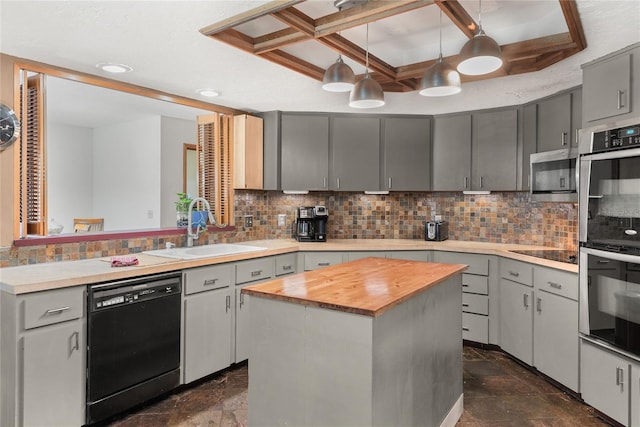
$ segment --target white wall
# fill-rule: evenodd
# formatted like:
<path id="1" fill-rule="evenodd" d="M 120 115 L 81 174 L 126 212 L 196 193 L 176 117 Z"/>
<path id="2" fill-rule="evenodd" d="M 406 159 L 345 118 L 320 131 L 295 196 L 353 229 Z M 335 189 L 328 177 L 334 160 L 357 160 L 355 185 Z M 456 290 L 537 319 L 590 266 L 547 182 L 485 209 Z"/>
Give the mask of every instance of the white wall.
<path id="1" fill-rule="evenodd" d="M 186 143 L 191 144 L 195 144 L 197 139 L 197 125 L 194 117 L 194 121 L 167 117 L 162 117 L 161 122 L 161 194 L 160 198 L 161 208 L 160 214 L 161 218 L 160 227 L 176 227 L 176 212 L 174 203 L 177 199 L 176 193 L 183 191 L 183 145 Z"/>
<path id="2" fill-rule="evenodd" d="M 93 217 L 93 130 L 89 128 L 57 124 L 47 124 L 47 196 L 48 218 L 50 222 L 53 218 L 56 223 L 63 225 L 63 233 L 73 233 L 73 217 Z"/>
<path id="3" fill-rule="evenodd" d="M 160 193 L 161 173 L 160 122 L 159 115 L 149 118 L 102 127 L 94 129 L 94 180 L 93 184 L 94 204 L 93 217 L 105 217 L 105 230 L 130 230 L 160 227 Z"/>

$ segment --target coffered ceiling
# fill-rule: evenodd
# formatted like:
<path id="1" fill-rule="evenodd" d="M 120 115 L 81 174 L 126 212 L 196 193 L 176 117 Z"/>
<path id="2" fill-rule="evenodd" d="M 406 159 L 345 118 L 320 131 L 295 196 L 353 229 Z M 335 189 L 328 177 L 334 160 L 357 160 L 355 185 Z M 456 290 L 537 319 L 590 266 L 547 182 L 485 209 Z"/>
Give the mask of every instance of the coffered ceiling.
<path id="1" fill-rule="evenodd" d="M 417 90 L 424 71 L 439 59 L 433 47 L 439 45 L 439 38 L 432 37 L 441 29 L 438 19 L 440 10 L 447 20 L 447 46 L 461 45 L 476 34 L 479 24 L 473 16 L 480 17 L 482 10 L 475 9 L 476 2 L 461 2 L 457 0 L 399 0 L 393 1 L 339 0 L 332 4 L 300 0 L 278 0 L 205 27 L 200 31 L 205 35 L 315 79 L 321 81 L 325 70 L 332 62 L 327 60 L 325 52 L 330 49 L 361 65 L 365 64 L 366 45 L 362 44 L 359 35 L 364 25 L 370 25 L 372 33 L 380 32 L 386 40 L 380 37 L 372 44 L 376 52 L 369 52 L 369 64 L 372 75 L 382 86 L 385 91 L 404 92 Z M 462 76 L 463 82 L 539 71 L 584 49 L 587 44 L 575 0 L 550 0 L 541 2 L 504 2 L 502 16 L 483 28 L 489 35 L 517 29 L 518 33 L 501 46 L 504 64 L 497 72 L 481 76 Z M 459 62 L 458 54 L 446 56 L 445 60 L 454 66 Z M 419 49 L 429 43 L 432 49 Z M 496 4 L 488 2 L 491 8 L 496 9 Z M 460 34 L 451 34 L 455 28 Z"/>

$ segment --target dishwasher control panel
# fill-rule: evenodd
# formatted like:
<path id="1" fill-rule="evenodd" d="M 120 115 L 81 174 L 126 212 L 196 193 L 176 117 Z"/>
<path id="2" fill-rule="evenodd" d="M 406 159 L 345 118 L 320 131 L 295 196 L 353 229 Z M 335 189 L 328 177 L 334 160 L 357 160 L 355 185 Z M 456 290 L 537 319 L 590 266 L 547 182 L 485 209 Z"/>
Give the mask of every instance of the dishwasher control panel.
<path id="1" fill-rule="evenodd" d="M 158 278 L 154 279 L 150 278 L 145 281 L 123 282 L 121 283 L 97 285 L 89 288 L 89 306 L 91 311 L 96 311 L 150 300 L 176 294 L 180 294 L 181 290 L 181 280 L 179 276 L 175 276 L 168 278 Z"/>

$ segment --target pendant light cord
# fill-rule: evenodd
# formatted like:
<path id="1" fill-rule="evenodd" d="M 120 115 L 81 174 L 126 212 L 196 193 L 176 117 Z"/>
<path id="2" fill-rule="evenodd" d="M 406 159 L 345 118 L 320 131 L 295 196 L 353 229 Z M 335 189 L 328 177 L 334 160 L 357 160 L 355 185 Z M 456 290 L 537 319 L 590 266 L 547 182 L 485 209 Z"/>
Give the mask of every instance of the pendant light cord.
<path id="1" fill-rule="evenodd" d="M 365 75 L 369 77 L 369 69 L 368 71 L 369 65 L 369 58 L 368 45 L 369 29 L 369 25 L 367 22 L 366 29 L 366 40 L 365 45 L 366 49 L 365 60 Z"/>
<path id="2" fill-rule="evenodd" d="M 439 59 L 443 60 L 442 59 L 443 57 L 442 54 L 442 9 L 440 9 L 439 20 Z"/>
<path id="3" fill-rule="evenodd" d="M 482 30 L 482 25 L 481 21 L 482 21 L 481 15 L 482 11 L 482 0 L 479 0 L 479 22 L 478 20 L 479 32 L 483 31 Z"/>

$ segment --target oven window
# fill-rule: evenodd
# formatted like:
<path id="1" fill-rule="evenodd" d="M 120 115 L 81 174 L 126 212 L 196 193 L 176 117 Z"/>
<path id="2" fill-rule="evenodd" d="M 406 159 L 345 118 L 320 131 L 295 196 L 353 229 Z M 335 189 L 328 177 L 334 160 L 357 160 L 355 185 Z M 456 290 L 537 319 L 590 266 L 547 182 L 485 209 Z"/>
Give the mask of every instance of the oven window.
<path id="1" fill-rule="evenodd" d="M 629 157 L 616 159 L 592 161 L 589 185 L 589 198 L 587 218 L 588 222 L 588 246 L 603 249 L 608 249 L 612 247 L 623 247 L 623 251 L 640 252 L 640 157 Z"/>
<path id="2" fill-rule="evenodd" d="M 640 356 L 640 264 L 617 261 L 589 255 L 588 260 L 588 306 L 590 335 L 597 337 L 615 346 Z"/>

